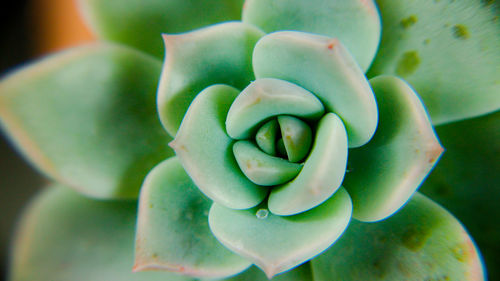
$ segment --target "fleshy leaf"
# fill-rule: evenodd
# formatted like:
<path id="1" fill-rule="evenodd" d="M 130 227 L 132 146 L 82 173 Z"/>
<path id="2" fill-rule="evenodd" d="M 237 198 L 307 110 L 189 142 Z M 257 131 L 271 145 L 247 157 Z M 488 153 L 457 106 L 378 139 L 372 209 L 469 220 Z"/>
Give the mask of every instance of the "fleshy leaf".
<path id="1" fill-rule="evenodd" d="M 434 124 L 441 124 L 476 116 L 495 111 L 500 108 L 500 26 L 498 19 L 500 5 L 498 1 L 485 0 L 435 1 L 431 0 L 420 1 L 378 0 L 383 24 L 383 33 L 379 51 L 369 72 L 369 76 L 384 74 L 392 74 L 403 77 L 412 85 L 422 98 L 430 114 Z"/>
<path id="2" fill-rule="evenodd" d="M 248 261 L 228 250 L 217 241 L 210 231 L 208 224 L 208 213 L 212 202 L 205 197 L 194 184 L 186 173 L 176 157 L 163 161 L 151 171 L 146 178 L 141 190 L 136 240 L 136 255 L 134 271 L 155 270 L 171 271 L 195 277 L 219 278 L 234 275 L 244 270 L 251 265 Z"/>
<path id="3" fill-rule="evenodd" d="M 268 78 L 263 79 L 258 79 L 245 88 L 234 102 L 229 111 L 226 122 L 227 130 L 228 135 L 235 139 L 246 139 L 250 138 L 262 121 L 274 116 L 285 114 L 291 115 L 313 120 L 318 119 L 324 114 L 324 108 L 320 101 L 310 92 L 298 86 L 283 80 Z"/>
<path id="4" fill-rule="evenodd" d="M 311 151 L 300 173 L 295 179 L 288 183 L 274 188 L 269 197 L 269 209 L 272 213 L 280 215 L 293 215 L 310 209 L 320 204 L 329 198 L 340 187 L 345 174 L 347 159 L 347 138 L 345 129 L 339 117 L 332 113 L 327 113 L 319 122 L 314 143 Z"/>
<path id="5" fill-rule="evenodd" d="M 272 281 L 313 281 L 313 277 L 311 271 L 311 267 L 309 261 L 293 269 L 282 274 L 280 274 L 272 278 Z M 217 281 L 270 281 L 266 276 L 261 270 L 254 266 L 253 266 L 245 271 L 233 277 L 228 278 Z M 205 281 L 216 281 L 212 279 L 210 279 Z"/>
<path id="6" fill-rule="evenodd" d="M 348 173 L 343 185 L 348 191 L 352 198 L 354 208 L 353 217 L 362 221 L 375 221 L 383 219 L 391 215 L 404 205 L 436 163 L 443 150 L 436 136 L 424 107 L 417 95 L 403 80 L 392 76 L 380 76 L 370 80 L 377 99 L 379 112 L 379 125 L 373 139 L 366 145 L 357 149 L 351 149 L 348 161 Z"/>
<path id="7" fill-rule="evenodd" d="M 158 109 L 162 123 L 166 129 L 171 135 L 175 135 L 190 104 L 197 94 L 207 87 L 219 83 L 233 86 L 241 90 L 247 86 L 254 78 L 251 63 L 251 56 L 255 45 L 259 38 L 265 34 L 253 26 L 236 22 L 232 22 L 211 26 L 191 32 L 177 35 L 164 35 L 166 55 L 158 91 Z"/>
<path id="8" fill-rule="evenodd" d="M 161 64 L 154 58 L 125 47 L 103 44 L 97 44 L 88 46 L 75 48 L 44 59 L 5 77 L 0 84 L 0 121 L 22 153 L 40 169 L 54 179 L 88 195 L 101 198 L 136 198 L 144 176 L 156 163 L 174 154 L 167 144 L 171 139 L 165 132 L 157 118 L 155 95 Z"/>
<path id="9" fill-rule="evenodd" d="M 252 209 L 244 210 L 237 210 L 226 208 L 216 203 L 211 207 L 209 215 L 209 224 L 210 228 L 218 240 L 231 250 L 247 258 L 253 262 L 265 272 L 268 278 L 292 268 L 316 256 L 330 246 L 343 232 L 349 223 L 352 207 L 349 195 L 342 188 L 331 198 L 316 208 L 294 216 L 286 217 L 274 215 L 266 210 L 264 204 Z"/>
<path id="10" fill-rule="evenodd" d="M 253 65 L 255 74 L 258 79 L 267 77 L 285 80 L 298 85 L 312 92 L 322 101 L 326 112 L 333 112 L 340 116 L 347 130 L 350 147 L 357 147 L 367 143 L 374 133 L 377 125 L 377 105 L 369 84 L 362 71 L 349 53 L 337 39 L 307 33 L 287 31 L 289 32 L 277 32 L 263 37 L 256 45 L 253 56 Z"/>
<path id="11" fill-rule="evenodd" d="M 190 177 L 202 192 L 212 200 L 229 208 L 244 209 L 253 207 L 260 203 L 267 195 L 267 189 L 254 184 L 243 174 L 237 164 L 232 151 L 233 140 L 227 136 L 224 125 L 229 107 L 239 93 L 235 88 L 225 85 L 215 85 L 209 87 L 200 93 L 190 106 L 174 141 L 170 143 Z"/>
<path id="12" fill-rule="evenodd" d="M 270 4 L 269 0 L 246 0 L 243 11 L 242 21 L 256 25 L 267 33 L 284 30 L 294 30 L 325 35 L 337 38 L 349 49 L 363 70 L 367 70 L 375 55 L 380 39 L 381 27 L 380 16 L 373 0 L 337 0 L 333 1 L 315 0 L 273 0 Z"/>
<path id="13" fill-rule="evenodd" d="M 500 280 L 500 268 L 498 264 L 500 257 L 500 223 L 500 210 L 499 206 L 500 198 L 500 163 L 499 159 L 500 151 L 500 111 L 484 116 L 436 127 L 436 131 L 446 151 L 438 164 L 419 190 L 442 205 L 463 222 L 477 243 L 484 257 L 488 274 L 490 280 Z"/>
<path id="14" fill-rule="evenodd" d="M 290 116 L 278 116 L 278 121 L 280 126 L 281 134 L 287 155 L 290 162 L 297 162 L 301 161 L 304 157 L 308 155 L 311 146 L 312 140 L 312 133 L 311 129 L 308 124 L 301 120 L 297 118 Z"/>
<path id="15" fill-rule="evenodd" d="M 233 150 L 235 158 L 242 172 L 253 182 L 258 185 L 269 186 L 281 184 L 285 183 L 292 179 L 300 172 L 302 165 L 296 163 L 292 163 L 282 158 L 269 155 L 261 151 L 252 143 L 248 141 L 242 140 L 234 143 Z"/>
<path id="16" fill-rule="evenodd" d="M 255 138 L 257 144 L 261 150 L 270 155 L 276 155 L 276 144 L 278 132 L 278 123 L 276 119 L 272 119 L 263 125 L 257 132 Z"/>
<path id="17" fill-rule="evenodd" d="M 481 261 L 473 241 L 460 223 L 444 209 L 424 196 L 417 193 L 407 205 L 401 211 L 384 221 L 375 223 L 364 223 L 353 220 L 344 234 L 332 247 L 311 262 L 314 276 L 316 281 L 345 280 L 399 280 L 417 281 L 426 280 L 484 280 Z"/>
<path id="18" fill-rule="evenodd" d="M 92 28 L 101 38 L 126 44 L 161 58 L 164 51 L 160 35 L 164 33 L 177 33 L 184 32 L 219 22 L 240 19 L 243 0 L 221 0 L 199 1 L 173 0 L 86 0 L 79 0 L 83 14 Z"/>
<path id="19" fill-rule="evenodd" d="M 98 201 L 81 196 L 68 188 L 57 185 L 44 190 L 29 206 L 21 220 L 16 236 L 13 250 L 11 280 L 69 280 L 76 281 L 99 280 L 106 281 L 111 280 L 136 281 L 145 280 L 158 281 L 162 280 L 179 281 L 194 281 L 194 279 L 165 272 L 160 273 L 150 272 L 132 273 L 133 259 L 133 246 L 136 217 L 136 202 L 124 201 Z"/>

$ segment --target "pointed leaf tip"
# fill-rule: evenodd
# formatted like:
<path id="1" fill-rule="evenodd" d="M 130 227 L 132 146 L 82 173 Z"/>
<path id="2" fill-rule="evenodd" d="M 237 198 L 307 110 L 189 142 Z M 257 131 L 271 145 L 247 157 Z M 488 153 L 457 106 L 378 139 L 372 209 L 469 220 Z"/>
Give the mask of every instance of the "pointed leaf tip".
<path id="1" fill-rule="evenodd" d="M 349 223 L 352 207 L 349 195 L 342 188 L 337 193 L 324 203 L 311 210 L 297 215 L 285 217 L 275 215 L 268 211 L 264 203 L 255 208 L 244 210 L 229 209 L 215 203 L 210 209 L 209 218 L 209 226 L 216 238 L 228 248 L 253 262 L 264 271 L 268 278 L 297 266 L 321 253 L 339 238 Z M 267 215 L 259 215 L 262 209 L 267 210 Z"/>
<path id="2" fill-rule="evenodd" d="M 6 76 L 0 83 L 0 122 L 22 153 L 40 169 L 52 178 L 87 195 L 100 198 L 136 198 L 144 176 L 156 163 L 173 155 L 173 151 L 164 144 L 172 138 L 165 132 L 158 120 L 156 109 L 156 97 L 157 79 L 161 69 L 161 62 L 148 55 L 126 47 L 109 44 L 99 43 L 75 48 L 49 56 Z"/>
<path id="3" fill-rule="evenodd" d="M 370 80 L 377 99 L 380 120 L 377 130 L 372 140 L 364 146 L 356 149 L 351 149 L 348 164 L 350 172 L 346 176 L 343 184 L 352 197 L 354 208 L 353 217 L 362 221 L 375 221 L 383 219 L 391 215 L 404 205 L 434 166 L 442 153 L 443 149 L 434 131 L 424 107 L 418 96 L 405 81 L 393 76 L 380 76 Z"/>
<path id="4" fill-rule="evenodd" d="M 251 65 L 251 55 L 255 44 L 264 33 L 254 26 L 238 22 L 226 22 L 186 33 L 170 35 L 164 35 L 166 50 L 166 56 L 158 90 L 158 110 L 162 124 L 171 135 L 175 136 L 189 106 L 196 96 L 205 88 L 217 84 L 226 84 L 241 90 L 249 84 L 254 78 Z"/>
<path id="5" fill-rule="evenodd" d="M 173 157 L 161 163 L 152 170 L 145 179 L 141 192 L 137 225 L 135 262 L 134 271 L 160 270 L 176 272 L 183 275 L 210 278 L 218 278 L 230 276 L 238 273 L 250 266 L 250 262 L 231 252 L 221 245 L 212 234 L 208 226 L 208 213 L 211 203 L 197 188 L 186 173 L 176 157 Z"/>

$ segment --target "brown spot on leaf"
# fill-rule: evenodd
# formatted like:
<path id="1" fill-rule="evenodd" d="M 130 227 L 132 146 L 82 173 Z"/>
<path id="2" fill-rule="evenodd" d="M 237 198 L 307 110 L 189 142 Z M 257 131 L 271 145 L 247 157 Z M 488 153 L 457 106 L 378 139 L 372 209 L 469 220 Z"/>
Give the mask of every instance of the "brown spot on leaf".
<path id="1" fill-rule="evenodd" d="M 406 29 L 412 26 L 419 21 L 416 15 L 410 15 L 409 17 L 405 18 L 400 21 L 400 25 L 405 29 Z"/>
<path id="2" fill-rule="evenodd" d="M 395 72 L 400 76 L 404 77 L 413 74 L 417 69 L 420 64 L 420 58 L 418 52 L 415 50 L 411 50 L 413 51 L 409 51 L 405 52 L 399 60 L 397 64 Z"/>
<path id="3" fill-rule="evenodd" d="M 428 235 L 427 233 L 413 226 L 405 231 L 402 236 L 401 240 L 404 246 L 412 251 L 417 251 L 422 248 L 425 243 L 427 239 Z"/>
<path id="4" fill-rule="evenodd" d="M 453 35 L 455 38 L 465 40 L 469 38 L 470 36 L 470 34 L 466 26 L 461 24 L 457 24 L 452 27 Z"/>

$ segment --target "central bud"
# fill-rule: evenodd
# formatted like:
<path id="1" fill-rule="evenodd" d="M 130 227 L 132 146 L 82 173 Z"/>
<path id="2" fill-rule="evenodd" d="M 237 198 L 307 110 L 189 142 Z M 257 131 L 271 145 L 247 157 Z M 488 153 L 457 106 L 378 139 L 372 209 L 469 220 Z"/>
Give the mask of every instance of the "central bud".
<path id="1" fill-rule="evenodd" d="M 312 141 L 312 131 L 308 124 L 301 120 L 295 117 L 285 115 L 281 115 L 266 122 L 260 127 L 255 135 L 255 143 L 248 140 L 241 140 L 236 142 L 233 147 L 234 155 L 241 170 L 251 181 L 257 184 L 265 186 L 270 186 L 282 184 L 287 182 L 294 178 L 301 170 L 303 164 L 299 164 L 309 153 Z"/>
<path id="2" fill-rule="evenodd" d="M 236 140 L 233 147 L 234 156 L 241 170 L 252 183 L 264 186 L 271 186 L 283 184 L 295 178 L 302 169 L 302 163 L 310 152 L 313 136 L 311 128 L 307 122 L 316 123 L 324 113 L 324 108 L 320 100 L 313 94 L 301 87 L 289 82 L 277 79 L 263 78 L 255 81 L 242 91 L 236 99 L 229 110 L 226 122 L 227 135 Z"/>
<path id="3" fill-rule="evenodd" d="M 347 134 L 342 121 L 336 114 L 329 112 L 325 113 L 325 107 L 315 94 L 294 83 L 274 78 L 260 78 L 251 83 L 236 97 L 228 112 L 225 125 L 227 134 L 233 141 L 232 150 L 238 166 L 246 178 L 256 185 L 272 187 L 267 203 L 268 208 L 274 215 L 293 215 L 310 209 L 325 201 L 340 187 L 345 171 L 347 156 Z"/>

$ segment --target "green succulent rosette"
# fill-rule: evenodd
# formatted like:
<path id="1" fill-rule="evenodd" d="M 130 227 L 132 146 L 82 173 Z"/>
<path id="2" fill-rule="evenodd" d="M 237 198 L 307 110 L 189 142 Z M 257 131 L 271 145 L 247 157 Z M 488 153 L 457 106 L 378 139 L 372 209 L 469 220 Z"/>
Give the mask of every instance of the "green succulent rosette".
<path id="1" fill-rule="evenodd" d="M 57 183 L 43 192 L 27 209 L 16 237 L 12 274 L 13 280 L 268 280 L 483 280 L 485 275 L 478 250 L 463 226 L 447 211 L 417 191 L 444 151 L 432 126 L 487 114 L 488 125 L 483 136 L 494 131 L 500 103 L 498 81 L 494 74 L 500 64 L 498 28 L 494 23 L 497 3 L 429 1 L 300 0 L 194 1 L 84 0 L 81 8 L 97 34 L 106 41 L 56 54 L 5 77 L 0 86 L 0 116 L 2 125 L 25 156 Z M 441 184 L 451 178 L 462 189 L 461 177 L 456 178 L 457 161 L 447 160 L 444 153 L 445 166 L 436 168 L 424 190 L 445 205 L 461 204 L 439 192 Z M 437 127 L 438 134 L 455 159 L 475 158 L 459 148 L 455 135 L 475 126 L 461 122 Z M 164 33 L 165 57 L 163 68 L 160 60 L 163 50 L 160 33 Z M 472 10 L 478 18 L 459 17 Z M 470 184 L 466 172 L 462 181 Z M 137 213 L 135 200 L 140 193 Z"/>

